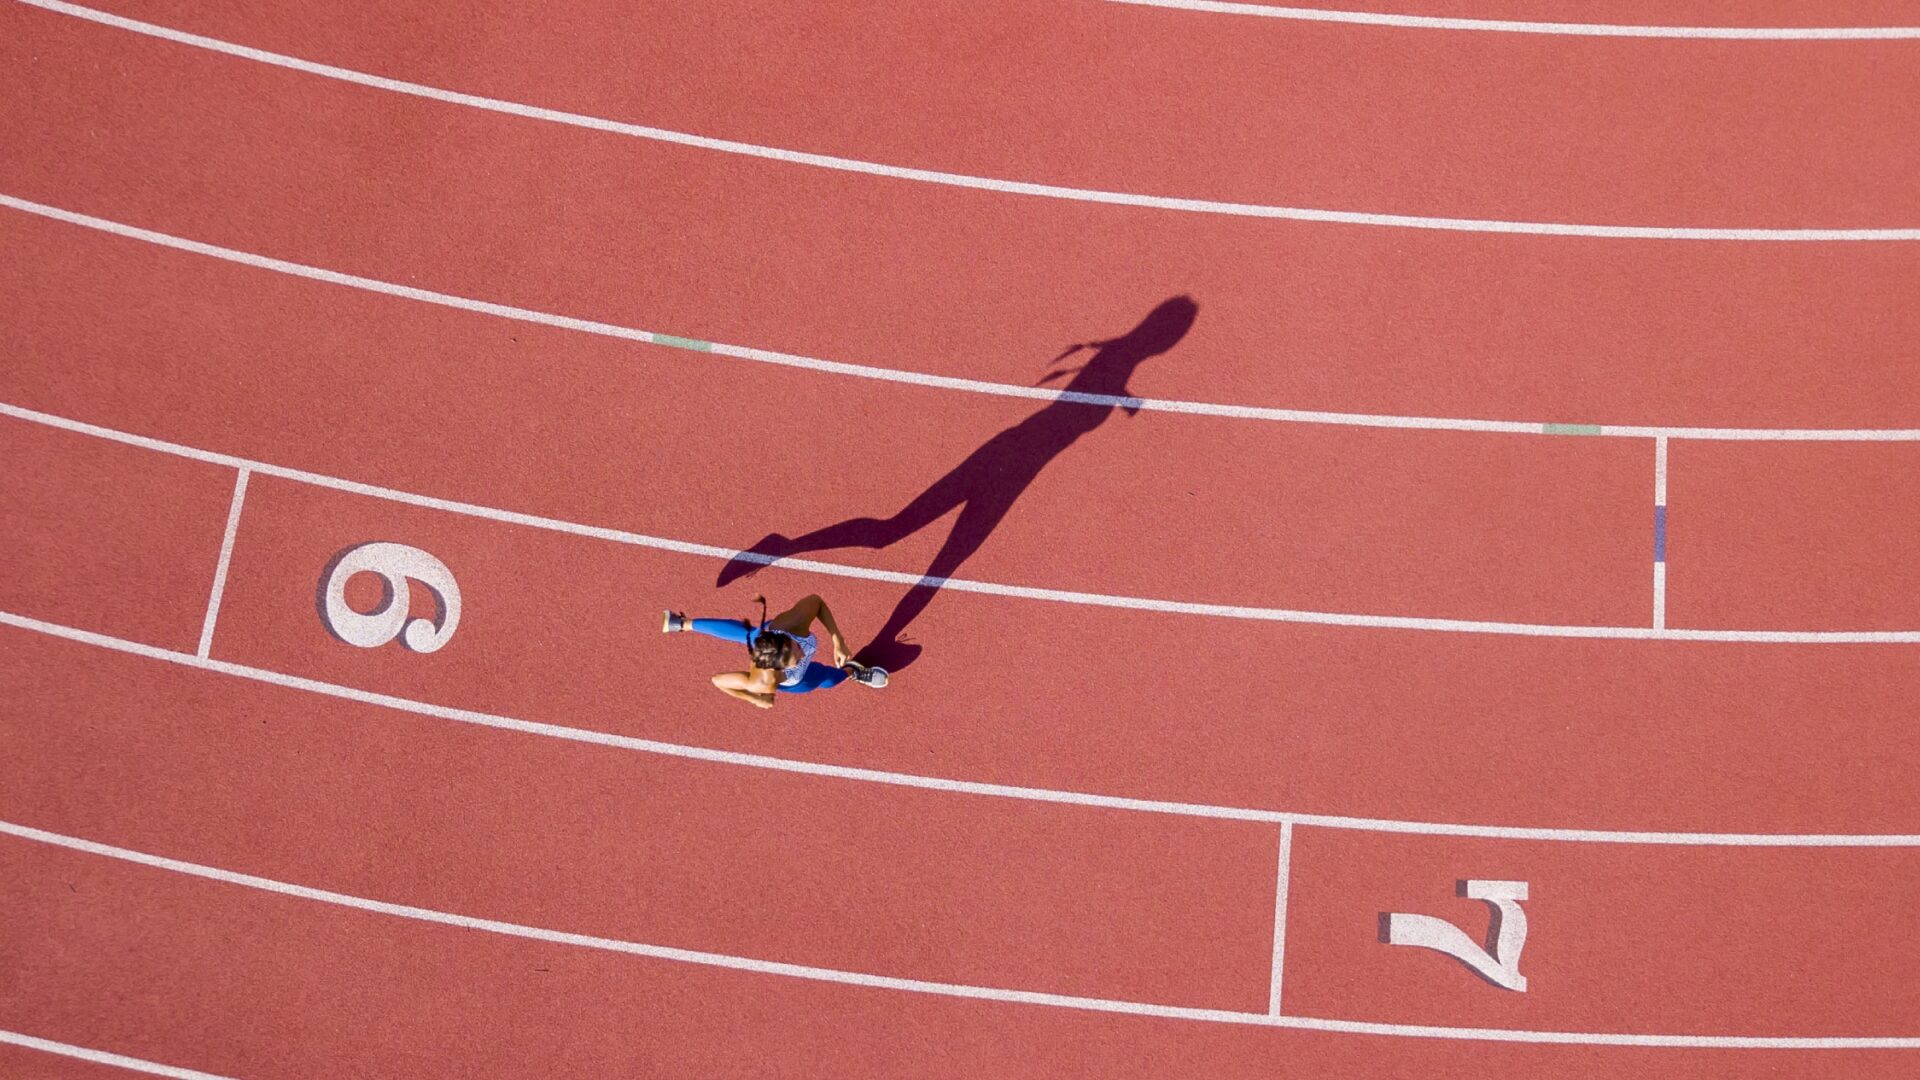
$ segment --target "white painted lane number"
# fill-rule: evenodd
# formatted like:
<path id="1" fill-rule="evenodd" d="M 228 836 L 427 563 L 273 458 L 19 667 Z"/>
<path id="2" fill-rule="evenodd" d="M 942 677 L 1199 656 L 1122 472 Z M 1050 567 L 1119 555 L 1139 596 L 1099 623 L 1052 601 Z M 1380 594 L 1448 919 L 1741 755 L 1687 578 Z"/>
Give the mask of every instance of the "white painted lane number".
<path id="1" fill-rule="evenodd" d="M 320 613 L 329 631 L 342 641 L 363 648 L 377 648 L 399 638 L 406 647 L 418 653 L 431 653 L 443 647 L 454 634 L 460 617 L 461 603 L 459 588 L 449 568 L 435 556 L 416 548 L 392 542 L 371 542 L 350 549 L 334 561 L 323 584 Z M 375 573 L 383 579 L 385 594 L 379 607 L 369 613 L 356 612 L 345 600 L 348 581 L 359 573 Z M 409 580 L 420 582 L 436 597 L 436 619 L 409 618 Z"/>
<path id="2" fill-rule="evenodd" d="M 1494 985 L 1524 993 L 1527 981 L 1518 968 L 1527 933 L 1527 918 L 1519 902 L 1528 899 L 1528 884 L 1523 881 L 1469 880 L 1462 882 L 1464 896 L 1486 902 L 1491 910 L 1488 943 L 1484 948 L 1456 926 L 1429 915 L 1392 913 L 1387 916 L 1386 943 L 1394 945 L 1412 946 L 1435 950 L 1459 960 Z"/>

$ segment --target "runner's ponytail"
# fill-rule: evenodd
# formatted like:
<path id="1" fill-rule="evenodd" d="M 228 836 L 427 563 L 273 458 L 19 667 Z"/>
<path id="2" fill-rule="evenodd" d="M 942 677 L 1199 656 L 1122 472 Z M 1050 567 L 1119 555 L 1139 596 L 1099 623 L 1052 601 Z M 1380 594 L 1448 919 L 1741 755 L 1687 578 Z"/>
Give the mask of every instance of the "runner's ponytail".
<path id="1" fill-rule="evenodd" d="M 782 670 L 788 644 L 793 640 L 791 636 L 781 631 L 768 631 L 767 603 L 764 595 L 758 595 L 753 599 L 761 606 L 760 617 L 757 632 L 751 619 L 743 619 L 743 624 L 749 631 L 747 638 L 751 664 L 757 669 Z"/>

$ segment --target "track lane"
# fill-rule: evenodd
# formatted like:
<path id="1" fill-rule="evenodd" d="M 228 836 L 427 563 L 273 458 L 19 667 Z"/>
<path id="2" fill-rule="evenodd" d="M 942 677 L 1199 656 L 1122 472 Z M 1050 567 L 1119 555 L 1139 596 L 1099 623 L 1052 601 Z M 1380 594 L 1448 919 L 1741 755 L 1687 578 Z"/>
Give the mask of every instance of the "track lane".
<path id="1" fill-rule="evenodd" d="M 1218 622 L 1185 616 L 1125 614 L 1069 605 L 1018 603 L 1021 637 L 1008 642 L 1006 598 L 949 591 L 923 616 L 912 637 L 932 647 L 910 673 L 927 725 L 900 726 L 890 706 L 898 698 L 808 700 L 830 723 L 742 727 L 740 706 L 714 695 L 703 680 L 725 658 L 705 649 L 665 648 L 629 599 L 636 584 L 667 598 L 707 596 L 715 561 L 256 478 L 236 549 L 214 653 L 258 666 L 525 719 L 790 759 L 1093 794 L 1399 820 L 1685 832 L 1912 833 L 1910 764 L 1920 753 L 1895 688 L 1919 678 L 1910 649 L 1898 646 L 1765 646 L 1524 638 Z M 398 538 L 434 549 L 516 625 L 507 636 L 467 634 L 433 666 L 368 660 L 328 639 L 312 611 L 315 581 L 338 547 L 375 536 Z M 858 643 L 900 596 L 900 586 L 770 570 L 768 581 L 737 585 L 715 608 L 740 607 L 752 588 L 797 591 L 825 585 Z M 1035 721 L 1100 710 L 1102 726 Z M 656 713 L 634 714 L 633 694 L 669 703 Z M 586 589 L 556 604 L 555 584 Z M 1209 711 L 1206 727 L 1191 725 L 1189 708 Z M 1261 679 L 1219 678 L 1234 670 L 1265 673 Z"/>
<path id="2" fill-rule="evenodd" d="M 845 361 L 1022 383 L 1063 346 L 1061 312 L 1087 328 L 1122 324 L 1165 296 L 1188 291 L 1209 311 L 1178 366 L 1147 372 L 1134 391 L 1149 396 L 1393 414 L 1749 426 L 1911 427 L 1915 408 L 1904 361 L 1920 315 L 1892 300 L 1920 266 L 1920 246 L 1677 244 L 1394 233 L 1280 222 L 1231 221 L 966 192 L 733 159 L 355 89 L 16 7 L 0 13 L 13 26 L 3 127 L 25 152 L 0 167 L 0 191 L 216 243 L 523 306 Z M 433 131 L 421 141 L 394 142 L 391 131 Z"/>
<path id="3" fill-rule="evenodd" d="M 208 430 L 222 433 L 215 450 L 467 501 L 720 545 L 749 546 L 774 529 L 793 536 L 855 516 L 888 517 L 1043 404 L 829 377 L 448 311 L 81 234 L 97 258 L 49 258 L 19 291 L 18 366 L 0 378 L 0 401 L 191 444 Z M 981 508 L 1041 468 L 996 526 L 966 525 L 982 542 L 959 576 L 1035 586 L 1293 609 L 1584 625 L 1650 625 L 1650 445 L 1630 441 L 1267 424 L 1118 410 L 1054 457 L 1049 442 L 1099 409 L 1061 405 L 1052 419 L 977 462 L 958 484 Z M 950 515 L 886 549 L 825 552 L 821 557 L 922 574 L 953 526 Z M 66 376 L 76 354 L 117 373 L 111 382 L 77 382 Z M 1061 329 L 1085 337 L 1126 334 L 1146 308 L 1111 326 Z M 874 418 L 919 415 L 911 439 Z M 1184 340 L 1139 370 L 1185 361 Z M 54 301 L 67 287 L 90 297 L 84 306 Z M 1032 357 L 1031 383 L 1058 349 Z"/>
<path id="4" fill-rule="evenodd" d="M 0 822 L 0 832 L 23 841 L 190 877 L 354 911 L 501 936 L 690 965 L 898 992 L 1207 1024 L 1225 1024 L 1424 1039 L 1566 1045 L 1765 1050 L 1920 1050 L 1920 1036 L 1727 1036 L 1688 1034 L 1631 1034 L 1372 1023 L 1285 1014 L 1194 1009 L 889 978 L 683 950 L 579 934 L 380 901 L 163 857 L 12 823 Z M 1477 886 L 1497 890 L 1495 895 L 1526 900 L 1526 882 L 1480 882 Z M 1501 954 L 1517 954 L 1517 933 L 1509 935 L 1503 923 Z M 1504 909 L 1518 927 L 1519 904 L 1504 904 Z M 1463 890 L 1472 893 L 1475 883 L 1463 883 Z"/>
<path id="5" fill-rule="evenodd" d="M 581 934 L 882 976 L 1198 1008 L 1261 1011 L 1268 995 L 1277 830 L 1270 825 L 963 796 L 760 771 L 480 730 L 10 632 L 6 669 L 13 705 L 0 727 L 16 753 L 0 764 L 1 818 L 124 847 L 346 893 Z"/>
<path id="6" fill-rule="evenodd" d="M 1909 1051 L 1733 1051 L 1516 1045 L 1374 1038 L 1129 1018 L 817 984 L 619 956 L 386 919 L 0 838 L 0 855 L 18 889 L 1 894 L 14 920 L 44 928 L 59 948 L 32 946 L 21 962 L 42 992 L 29 1001 L 5 1000 L 8 1013 L 45 1031 L 89 1030 L 121 1047 L 231 1075 L 270 1076 L 319 1067 L 336 1076 L 553 1075 L 558 1072 L 723 1076 L 814 1075 L 840 1070 L 931 1076 L 1158 1076 L 1192 1067 L 1223 1078 L 1267 1076 L 1283 1064 L 1312 1071 L 1398 1071 L 1451 1080 L 1495 1074 L 1614 1078 L 1673 1068 L 1705 1078 L 1746 1076 L 1759 1059 L 1783 1076 L 1903 1076 Z M 139 987 L 106 1012 L 97 1006 L 101 985 Z"/>
<path id="7" fill-rule="evenodd" d="M 652 608 L 636 610 L 635 589 L 666 597 L 705 597 L 715 562 L 311 489 L 261 478 L 234 559 L 213 656 L 258 667 L 519 718 L 707 747 L 977 781 L 1232 806 L 1442 822 L 1685 831 L 1912 832 L 1916 809 L 1907 777 L 1920 752 L 1895 688 L 1920 678 L 1910 647 L 1738 646 L 1488 637 L 1230 623 L 1022 603 L 1012 637 L 1006 599 L 959 592 L 941 596 L 913 632 L 928 652 L 901 677 L 913 697 L 837 695 L 780 705 L 796 722 L 761 725 L 704 683 L 732 659 L 717 642 L 656 636 Z M 424 664 L 402 654 L 352 651 L 329 638 L 311 607 L 319 574 L 340 547 L 378 536 L 415 544 L 448 561 L 483 621 Z M 898 585 L 832 581 L 775 569 L 713 601 L 711 611 L 742 610 L 753 588 L 788 596 L 824 584 L 856 644 L 899 597 Z M 1096 712 L 1098 725 L 1060 721 Z"/>
<path id="8" fill-rule="evenodd" d="M 106 9 L 241 44 L 439 87 L 707 136 L 882 163 L 1082 188 L 1239 202 L 1457 218 L 1674 226 L 1901 227 L 1919 189 L 1895 178 L 1920 175 L 1920 152 L 1893 134 L 1920 122 L 1914 42 L 1699 42 L 1504 34 L 1431 34 L 1322 23 L 1210 17 L 1140 6 L 1040 0 L 894 5 L 872 0 L 802 14 L 767 0 L 714 13 L 664 3 L 640 8 L 577 0 L 538 15 L 506 4 L 404 15 L 363 0 L 316 12 L 291 5 L 120 3 Z M 653 62 L 629 62 L 636 46 Z"/>

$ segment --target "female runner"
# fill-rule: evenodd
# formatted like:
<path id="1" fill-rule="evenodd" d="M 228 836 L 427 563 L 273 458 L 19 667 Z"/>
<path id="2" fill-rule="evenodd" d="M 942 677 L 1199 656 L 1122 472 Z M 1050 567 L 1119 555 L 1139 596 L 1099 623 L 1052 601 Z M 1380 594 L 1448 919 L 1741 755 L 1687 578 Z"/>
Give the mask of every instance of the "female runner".
<path id="1" fill-rule="evenodd" d="M 714 685 L 728 695 L 768 709 L 774 705 L 777 693 L 804 693 L 833 687 L 849 679 L 874 688 L 884 687 L 889 679 L 885 670 L 856 663 L 827 605 L 819 595 L 809 595 L 772 619 L 767 619 L 765 597 L 754 598 L 761 606 L 761 621 L 757 630 L 749 620 L 689 618 L 671 610 L 664 613 L 662 631 L 668 633 L 690 631 L 746 645 L 750 660 L 750 670 L 719 673 L 711 678 Z M 833 665 L 822 664 L 813 659 L 819 643 L 812 629 L 816 619 L 826 628 L 832 647 Z"/>

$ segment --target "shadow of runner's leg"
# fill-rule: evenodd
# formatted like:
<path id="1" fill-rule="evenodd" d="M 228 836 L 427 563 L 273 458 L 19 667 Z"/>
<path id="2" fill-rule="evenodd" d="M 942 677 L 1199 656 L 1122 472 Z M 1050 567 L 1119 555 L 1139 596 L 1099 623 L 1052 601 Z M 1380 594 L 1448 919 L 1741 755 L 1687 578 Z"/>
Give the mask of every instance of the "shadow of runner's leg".
<path id="1" fill-rule="evenodd" d="M 723 586 L 757 572 L 774 559 L 847 547 L 886 548 L 938 519 L 968 498 L 975 453 L 889 518 L 855 517 L 794 538 L 773 532 L 727 562 L 716 577 L 716 586 Z"/>
<path id="2" fill-rule="evenodd" d="M 1011 507 L 1020 490 L 1002 490 L 969 499 L 948 537 L 927 568 L 920 583 L 911 586 L 898 602 L 883 627 L 855 658 L 858 662 L 896 672 L 915 662 L 922 650 L 919 645 L 901 640 L 901 635 L 932 601 L 948 579 L 954 576 L 992 533 Z"/>

